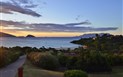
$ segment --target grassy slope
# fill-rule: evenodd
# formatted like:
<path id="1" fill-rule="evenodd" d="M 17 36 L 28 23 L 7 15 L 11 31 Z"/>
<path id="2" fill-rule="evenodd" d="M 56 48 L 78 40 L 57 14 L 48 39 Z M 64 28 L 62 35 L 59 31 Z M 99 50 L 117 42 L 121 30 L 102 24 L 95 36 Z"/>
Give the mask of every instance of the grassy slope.
<path id="1" fill-rule="evenodd" d="M 38 68 L 34 66 L 28 61 L 26 61 L 26 62 L 23 67 L 24 67 L 24 77 L 63 77 L 63 73 L 61 72 L 52 71 L 46 70 L 39 68 Z M 16 77 L 17 77 L 17 76 L 16 75 Z"/>
<path id="2" fill-rule="evenodd" d="M 26 63 L 24 65 L 24 77 L 63 77 L 63 73 L 62 72 L 58 72 L 46 70 L 41 69 L 34 66 L 28 61 L 26 61 Z M 115 67 L 114 66 L 113 71 L 112 73 L 105 73 L 93 74 L 89 74 L 89 77 L 123 77 L 123 67 Z"/>

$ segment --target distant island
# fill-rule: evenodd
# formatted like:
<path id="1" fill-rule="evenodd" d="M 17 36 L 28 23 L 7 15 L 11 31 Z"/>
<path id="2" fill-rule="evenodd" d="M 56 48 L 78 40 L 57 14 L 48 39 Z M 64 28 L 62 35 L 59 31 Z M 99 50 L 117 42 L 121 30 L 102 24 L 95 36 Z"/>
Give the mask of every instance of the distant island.
<path id="1" fill-rule="evenodd" d="M 25 36 L 31 38 L 29 37 L 34 37 L 36 36 L 30 35 Z"/>
<path id="2" fill-rule="evenodd" d="M 2 32 L 0 32 L 0 37 L 18 37 L 14 35 Z M 29 38 L 31 37 L 35 37 L 35 36 L 28 34 L 30 35 L 25 36 Z M 23 36 L 17 36 L 19 37 L 25 37 Z"/>

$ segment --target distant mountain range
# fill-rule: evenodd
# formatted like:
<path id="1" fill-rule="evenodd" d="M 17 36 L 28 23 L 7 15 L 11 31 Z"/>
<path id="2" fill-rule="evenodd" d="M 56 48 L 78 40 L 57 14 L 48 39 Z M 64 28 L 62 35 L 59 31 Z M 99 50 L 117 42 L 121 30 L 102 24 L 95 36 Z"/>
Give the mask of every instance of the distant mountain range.
<path id="1" fill-rule="evenodd" d="M 16 37 L 16 36 L 9 34 L 1 32 L 0 33 L 0 37 Z"/>
<path id="2" fill-rule="evenodd" d="M 96 37 L 96 34 L 98 33 L 93 33 L 91 34 L 86 34 L 78 36 L 76 37 L 83 38 L 89 38 Z M 99 36 L 101 36 L 105 34 L 110 35 L 112 34 L 106 33 L 99 33 Z"/>

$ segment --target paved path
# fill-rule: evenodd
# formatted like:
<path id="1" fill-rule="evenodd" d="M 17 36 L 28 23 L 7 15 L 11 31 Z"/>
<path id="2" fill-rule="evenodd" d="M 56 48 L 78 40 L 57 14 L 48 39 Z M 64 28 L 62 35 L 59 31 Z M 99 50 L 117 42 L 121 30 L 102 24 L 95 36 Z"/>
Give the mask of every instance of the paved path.
<path id="1" fill-rule="evenodd" d="M 26 59 L 26 58 L 25 54 L 24 56 L 22 56 L 15 62 L 9 65 L 4 68 L 0 69 L 0 77 L 15 77 L 18 69 L 20 67 L 23 65 Z"/>

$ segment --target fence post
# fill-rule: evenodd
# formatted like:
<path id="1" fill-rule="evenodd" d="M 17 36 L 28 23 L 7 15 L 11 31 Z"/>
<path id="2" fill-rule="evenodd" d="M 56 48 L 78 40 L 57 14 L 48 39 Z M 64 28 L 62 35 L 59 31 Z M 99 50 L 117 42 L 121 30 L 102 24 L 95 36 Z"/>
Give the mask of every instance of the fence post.
<path id="1" fill-rule="evenodd" d="M 18 70 L 18 77 L 23 77 L 23 67 L 19 67 Z"/>

